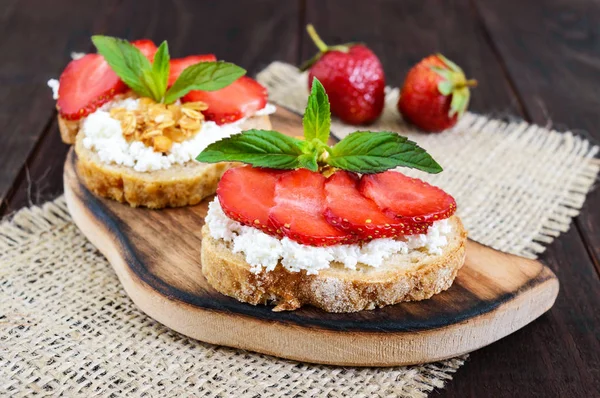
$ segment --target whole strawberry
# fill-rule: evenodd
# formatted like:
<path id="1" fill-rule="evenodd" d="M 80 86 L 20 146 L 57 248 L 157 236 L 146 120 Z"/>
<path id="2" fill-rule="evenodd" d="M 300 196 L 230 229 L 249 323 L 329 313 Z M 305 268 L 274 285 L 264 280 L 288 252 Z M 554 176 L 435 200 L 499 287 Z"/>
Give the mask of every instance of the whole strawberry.
<path id="1" fill-rule="evenodd" d="M 410 70 L 402 87 L 398 104 L 398 108 L 404 119 L 412 123 L 424 131 L 439 132 L 455 125 L 457 121 L 467 109 L 470 97 L 469 87 L 475 87 L 477 83 L 475 80 L 467 80 L 464 73 L 460 67 L 440 54 L 429 56 L 421 61 Z"/>
<path id="2" fill-rule="evenodd" d="M 385 78 L 382 66 L 376 55 L 368 48 L 361 44 L 348 44 L 332 46 L 327 46 L 318 36 L 312 25 L 308 25 L 307 30 L 310 36 L 320 51 L 315 57 L 305 63 L 300 69 L 305 70 L 310 68 L 308 83 L 310 88 L 314 77 L 320 80 L 328 95 L 331 106 L 331 112 L 345 122 L 352 124 L 366 124 L 372 122 L 380 116 L 384 105 L 384 98 Z"/>

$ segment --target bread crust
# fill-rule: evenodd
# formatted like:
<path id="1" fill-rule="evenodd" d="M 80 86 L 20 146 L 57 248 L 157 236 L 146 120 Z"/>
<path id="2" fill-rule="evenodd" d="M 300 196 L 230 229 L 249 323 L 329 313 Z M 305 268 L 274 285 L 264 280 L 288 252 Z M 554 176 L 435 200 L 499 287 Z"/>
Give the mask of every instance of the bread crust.
<path id="1" fill-rule="evenodd" d="M 62 141 L 66 144 L 71 145 L 75 144 L 77 134 L 80 128 L 81 120 L 68 120 L 64 118 L 59 114 L 57 118 L 58 118 L 58 123 Z"/>
<path id="2" fill-rule="evenodd" d="M 241 254 L 233 253 L 223 240 L 216 240 L 211 237 L 207 224 L 202 229 L 202 246 L 201 251 L 202 271 L 210 285 L 223 294 L 254 305 L 275 303 L 274 311 L 293 310 L 305 305 L 311 305 L 329 312 L 342 313 L 373 309 L 406 301 L 417 301 L 426 299 L 450 287 L 465 260 L 465 246 L 467 233 L 458 217 L 453 215 L 450 220 L 453 226 L 453 231 L 448 244 L 441 255 L 422 255 L 417 262 L 408 258 L 404 260 L 404 264 L 397 259 L 391 260 L 383 268 L 375 268 L 359 264 L 356 270 L 345 269 L 341 264 L 321 271 L 316 275 L 309 275 L 304 271 L 295 273 L 287 270 L 279 264 L 272 272 L 261 271 L 258 275 L 250 272 L 250 266 Z"/>
<path id="3" fill-rule="evenodd" d="M 215 193 L 218 182 L 224 172 L 236 164 L 230 163 L 209 164 L 194 162 L 190 162 L 183 165 L 173 165 L 169 169 L 146 172 L 139 172 L 129 167 L 103 163 L 96 153 L 84 147 L 83 142 L 83 134 L 77 134 L 75 142 L 75 151 L 77 155 L 77 171 L 82 182 L 89 190 L 99 196 L 116 200 L 137 207 L 141 206 L 156 209 L 167 207 L 177 207 L 196 204 L 206 197 Z M 251 117 L 242 125 L 243 129 L 257 128 L 268 129 L 272 128 L 268 116 Z"/>

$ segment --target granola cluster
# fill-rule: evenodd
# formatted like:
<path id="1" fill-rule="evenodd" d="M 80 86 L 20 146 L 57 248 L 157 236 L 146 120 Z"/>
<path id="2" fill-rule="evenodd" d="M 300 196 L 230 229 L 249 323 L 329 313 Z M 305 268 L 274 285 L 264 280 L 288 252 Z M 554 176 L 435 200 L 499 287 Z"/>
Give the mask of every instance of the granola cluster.
<path id="1" fill-rule="evenodd" d="M 152 147 L 154 151 L 164 153 L 169 151 L 174 142 L 182 142 L 196 134 L 200 129 L 204 120 L 204 115 L 200 112 L 209 108 L 206 103 L 200 102 L 190 102 L 182 104 L 174 104 L 166 105 L 145 97 L 140 99 L 138 109 L 134 110 L 128 110 L 124 108 L 114 108 L 110 110 L 111 117 L 120 121 L 124 137 L 129 143 L 135 140 L 143 142 L 147 146 Z"/>

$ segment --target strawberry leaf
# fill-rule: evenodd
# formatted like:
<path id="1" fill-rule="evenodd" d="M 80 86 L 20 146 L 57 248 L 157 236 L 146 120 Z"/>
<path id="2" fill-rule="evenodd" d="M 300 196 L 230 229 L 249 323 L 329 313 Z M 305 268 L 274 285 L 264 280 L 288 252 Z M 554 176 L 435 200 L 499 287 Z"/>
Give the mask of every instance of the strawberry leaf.
<path id="1" fill-rule="evenodd" d="M 221 61 L 216 62 L 203 62 L 187 67 L 181 74 L 165 95 L 165 103 L 171 103 L 193 90 L 214 91 L 224 88 L 246 74 L 246 70 L 234 64 Z"/>
<path id="2" fill-rule="evenodd" d="M 441 77 L 447 81 L 452 82 L 453 80 L 453 72 L 448 69 L 443 68 L 436 66 L 431 66 L 430 69 Z"/>
<path id="3" fill-rule="evenodd" d="M 418 169 L 430 173 L 438 173 L 442 171 L 441 166 L 422 148 L 407 138 L 391 132 L 379 132 L 357 131 L 349 135 L 339 142 L 331 149 L 330 154 L 326 161 L 329 165 L 346 170 L 366 174 L 377 173 L 400 166 Z"/>
<path id="4" fill-rule="evenodd" d="M 235 161 L 250 164 L 254 166 L 281 169 L 292 169 L 303 167 L 316 170 L 316 159 L 312 159 L 310 154 L 305 154 L 302 149 L 304 142 L 274 131 L 252 129 L 211 144 L 198 155 L 196 160 L 200 162 L 213 163 L 228 161 Z"/>
<path id="5" fill-rule="evenodd" d="M 330 136 L 331 118 L 330 106 L 328 97 L 323 86 L 317 78 L 314 78 L 312 84 L 311 92 L 308 99 L 308 103 L 303 118 L 304 137 L 306 141 L 310 141 L 316 139 L 326 144 Z"/>
<path id="6" fill-rule="evenodd" d="M 470 91 L 468 87 L 462 87 L 454 90 L 450 106 L 449 117 L 452 117 L 457 114 L 461 118 L 468 106 L 470 98 Z"/>
<path id="7" fill-rule="evenodd" d="M 439 53 L 436 53 L 437 57 L 441 59 L 453 72 L 464 74 L 463 70 L 455 63 Z"/>
<path id="8" fill-rule="evenodd" d="M 438 83 L 438 90 L 442 95 L 446 96 L 451 94 L 453 90 L 453 85 L 450 81 L 444 80 L 443 80 Z"/>

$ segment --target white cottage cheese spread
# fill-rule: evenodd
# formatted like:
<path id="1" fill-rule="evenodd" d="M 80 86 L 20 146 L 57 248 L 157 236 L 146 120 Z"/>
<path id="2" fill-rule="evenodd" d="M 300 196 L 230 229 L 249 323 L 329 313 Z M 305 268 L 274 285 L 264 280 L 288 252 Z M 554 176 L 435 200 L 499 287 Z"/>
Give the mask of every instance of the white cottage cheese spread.
<path id="1" fill-rule="evenodd" d="M 53 95 L 53 99 L 56 100 L 58 99 L 59 84 L 59 80 L 55 79 L 49 79 L 47 83 L 48 87 L 50 87 L 52 91 Z"/>
<path id="2" fill-rule="evenodd" d="M 326 247 L 315 247 L 300 244 L 285 237 L 281 239 L 266 234 L 258 229 L 243 225 L 227 217 L 222 210 L 219 202 L 216 198 L 210 205 L 205 221 L 210 231 L 210 235 L 215 239 L 221 239 L 230 244 L 234 253 L 243 253 L 247 263 L 251 265 L 251 272 L 258 273 L 264 270 L 268 272 L 274 270 L 279 262 L 289 271 L 294 272 L 306 270 L 307 274 L 317 274 L 319 270 L 328 268 L 331 262 L 341 262 L 346 268 L 355 269 L 358 262 L 374 267 L 380 267 L 385 260 L 394 254 L 406 254 L 415 249 L 425 249 L 429 254 L 440 255 L 443 248 L 448 242 L 447 235 L 452 232 L 452 227 L 448 220 L 441 220 L 433 223 L 426 234 L 406 236 L 406 240 L 398 240 L 385 238 L 373 240 L 364 244 L 337 245 Z"/>
<path id="3" fill-rule="evenodd" d="M 71 52 L 70 55 L 73 60 L 77 60 L 82 58 L 87 54 L 83 52 Z"/>
<path id="4" fill-rule="evenodd" d="M 267 104 L 264 108 L 257 111 L 254 115 L 255 116 L 264 116 L 272 114 L 276 112 L 276 108 L 275 105 L 268 103 Z"/>
<path id="5" fill-rule="evenodd" d="M 139 105 L 139 99 L 130 97 L 122 99 L 118 98 L 105 104 L 83 120 L 82 131 L 84 135 L 83 144 L 86 148 L 95 151 L 99 156 L 102 162 L 130 167 L 137 171 L 143 172 L 167 169 L 176 163 L 182 165 L 188 162 L 195 161 L 196 156 L 211 143 L 241 132 L 241 126 L 246 119 L 242 119 L 230 124 L 218 125 L 211 121 L 204 122 L 200 130 L 192 137 L 180 143 L 174 143 L 168 153 L 164 154 L 156 152 L 151 148 L 138 141 L 128 143 L 123 136 L 120 122 L 110 116 L 109 111 L 114 108 L 124 108 L 128 110 L 136 110 Z M 256 112 L 256 116 L 270 115 L 276 111 L 276 107 L 268 103 L 264 108 Z M 59 81 L 51 78 L 47 83 L 52 90 L 54 100 L 58 99 Z"/>
<path id="6" fill-rule="evenodd" d="M 110 116 L 108 111 L 113 108 L 122 107 L 132 111 L 138 108 L 139 100 L 135 98 L 126 98 L 107 103 L 83 120 L 82 124 L 83 144 L 86 148 L 95 151 L 103 163 L 120 165 L 132 168 L 137 171 L 143 172 L 167 169 L 175 164 L 183 164 L 193 161 L 198 154 L 211 143 L 241 132 L 241 126 L 245 118 L 230 124 L 218 125 L 211 121 L 204 122 L 200 130 L 192 137 L 180 143 L 174 143 L 169 151 L 165 154 L 159 153 L 139 141 L 127 142 L 122 133 L 120 122 Z M 264 109 L 266 115 L 275 112 L 275 107 L 269 104 Z"/>

